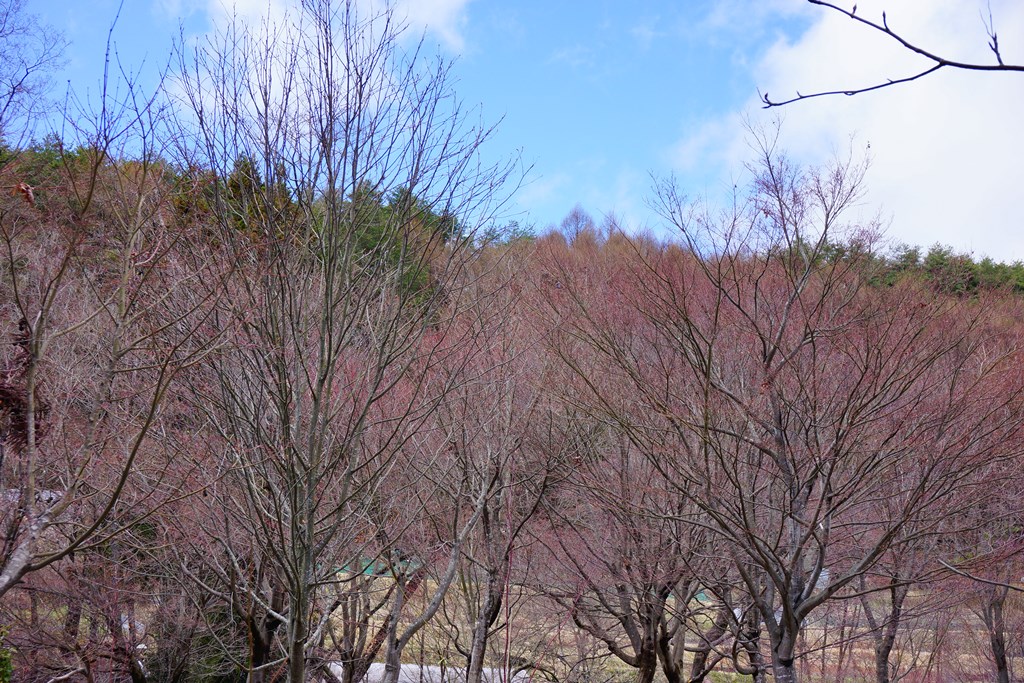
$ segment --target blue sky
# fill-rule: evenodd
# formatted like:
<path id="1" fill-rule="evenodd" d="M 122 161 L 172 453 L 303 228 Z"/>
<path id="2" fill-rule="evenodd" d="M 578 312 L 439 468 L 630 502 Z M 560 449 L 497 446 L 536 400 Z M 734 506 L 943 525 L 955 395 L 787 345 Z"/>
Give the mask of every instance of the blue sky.
<path id="1" fill-rule="evenodd" d="M 626 227 L 664 233 L 666 227 L 646 205 L 653 177 L 675 174 L 691 196 L 719 197 L 744 177 L 744 163 L 751 158 L 744 121 L 757 125 L 782 114 L 784 146 L 799 163 L 820 165 L 851 145 L 862 154 L 869 146 L 873 164 L 859 219 L 880 218 L 891 241 L 925 245 L 941 242 L 967 252 L 1009 260 L 1024 259 L 1024 75 L 949 74 L 872 95 L 807 101 L 767 113 L 757 105 L 757 87 L 780 96 L 790 91 L 860 84 L 909 71 L 916 62 L 838 16 L 799 0 L 726 0 L 682 3 L 663 0 L 564 2 L 525 0 L 405 0 L 400 5 L 414 35 L 425 29 L 428 42 L 456 61 L 457 92 L 468 104 L 481 106 L 485 121 L 503 120 L 490 146 L 496 155 L 519 149 L 532 170 L 512 209 L 513 216 L 540 229 L 559 222 L 578 203 L 599 221 L 611 213 Z M 180 24 L 187 36 L 201 35 L 225 19 L 229 5 L 219 0 L 126 0 L 113 37 L 120 59 L 150 80 L 165 61 Z M 988 61 L 979 12 L 986 4 L 972 0 L 860 0 L 858 13 L 879 16 L 887 8 L 890 25 L 905 28 L 913 37 L 959 57 Z M 54 79 L 59 93 L 69 79 L 79 93 L 98 88 L 107 31 L 116 12 L 118 0 L 29 0 L 28 7 L 70 40 L 67 68 Z M 1006 59 L 1024 62 L 1024 1 L 992 0 L 991 5 Z M 238 14 L 251 17 L 292 0 L 238 0 Z"/>

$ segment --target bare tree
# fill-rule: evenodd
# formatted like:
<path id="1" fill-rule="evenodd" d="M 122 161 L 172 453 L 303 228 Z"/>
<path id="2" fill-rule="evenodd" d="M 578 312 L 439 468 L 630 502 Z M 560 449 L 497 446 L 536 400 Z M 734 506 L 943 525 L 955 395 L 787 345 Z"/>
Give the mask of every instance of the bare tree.
<path id="1" fill-rule="evenodd" d="M 449 63 L 402 50 L 392 10 L 362 14 L 358 3 L 310 0 L 278 26 L 268 22 L 258 29 L 232 22 L 213 42 L 182 58 L 182 89 L 192 115 L 183 122 L 194 130 L 193 166 L 211 170 L 217 179 L 211 210 L 226 257 L 241 266 L 216 314 L 232 343 L 194 378 L 194 397 L 218 435 L 219 469 L 224 475 L 222 527 L 208 530 L 223 559 L 216 581 L 238 591 L 276 624 L 268 661 L 247 663 L 253 681 L 282 666 L 291 681 L 305 681 L 308 661 L 317 657 L 340 601 L 334 589 L 379 560 L 395 569 L 390 619 L 397 619 L 417 569 L 389 555 L 406 524 L 386 514 L 392 493 L 385 486 L 421 425 L 457 380 L 433 382 L 435 366 L 462 341 L 449 335 L 473 242 L 465 226 L 488 217 L 512 166 L 482 167 L 477 152 L 490 131 L 472 126 L 450 90 Z M 447 558 L 457 558 L 461 541 L 480 515 L 470 510 Z M 405 636 L 390 628 L 389 664 Z M 244 579 L 259 566 L 263 584 Z"/>
<path id="2" fill-rule="evenodd" d="M 550 350 L 569 370 L 550 390 L 580 414 L 575 418 L 576 468 L 569 481 L 573 495 L 567 500 L 557 499 L 549 516 L 563 521 L 548 532 L 556 549 L 554 561 L 566 565 L 565 575 L 577 577 L 577 585 L 541 588 L 570 613 L 576 625 L 606 644 L 610 652 L 637 671 L 638 680 L 653 680 L 659 665 L 668 682 L 702 681 L 723 660 L 729 659 L 736 670 L 756 676 L 762 674 L 756 641 L 746 620 L 750 604 L 736 588 L 737 576 L 726 561 L 720 539 L 709 531 L 709 521 L 692 496 L 664 478 L 660 461 L 687 452 L 688 444 L 679 442 L 679 434 L 663 428 L 661 415 L 644 402 L 636 402 L 636 382 L 660 388 L 680 381 L 678 365 L 668 362 L 631 306 L 647 286 L 644 260 L 660 258 L 661 248 L 611 232 L 606 244 L 578 239 L 571 255 L 553 256 L 549 265 L 559 275 L 547 301 L 555 321 Z"/>
<path id="3" fill-rule="evenodd" d="M 943 69 L 994 72 L 1009 72 L 1024 73 L 1024 65 L 1005 63 L 1002 56 L 997 33 L 990 7 L 987 17 L 982 15 L 989 48 L 994 58 L 994 63 L 969 62 L 956 60 L 940 55 L 916 42 L 910 40 L 901 32 L 891 28 L 886 13 L 882 12 L 880 20 L 866 18 L 863 14 L 858 15 L 856 2 L 849 9 L 825 0 L 808 0 L 811 4 L 821 6 L 847 16 L 851 20 L 882 34 L 899 45 L 904 49 L 925 59 L 930 62 L 930 66 L 910 75 L 896 78 L 888 78 L 881 82 L 868 86 L 801 94 L 798 90 L 795 97 L 781 100 L 772 100 L 767 92 L 760 95 L 765 108 L 781 106 L 802 100 L 826 96 L 839 95 L 852 96 L 914 81 Z"/>
<path id="4" fill-rule="evenodd" d="M 38 18 L 25 12 L 25 0 L 1 0 L 0 5 L 0 140 L 9 147 L 18 148 L 30 132 L 30 117 L 44 112 L 46 104 L 45 96 L 52 82 L 46 74 L 60 64 L 66 43 L 62 35 L 52 27 L 39 23 Z"/>
<path id="5" fill-rule="evenodd" d="M 632 381 L 636 398 L 657 421 L 632 421 L 619 396 L 609 396 L 591 375 L 581 375 L 607 415 L 644 443 L 644 431 L 674 433 L 674 448 L 651 454 L 653 463 L 679 493 L 698 504 L 742 580 L 770 640 L 774 679 L 795 682 L 802 633 L 811 614 L 877 564 L 886 549 L 904 542 L 912 520 L 918 520 L 917 534 L 933 531 L 947 497 L 974 487 L 989 463 L 1014 457 L 1019 450 L 1020 386 L 1003 384 L 1014 355 L 993 341 L 971 317 L 907 285 L 886 290 L 864 286 L 866 245 L 856 235 L 841 249 L 835 242 L 845 214 L 860 197 L 863 167 L 849 162 L 805 174 L 777 157 L 771 135 L 763 139 L 750 200 L 722 218 L 691 211 L 670 182 L 658 190 L 663 212 L 678 228 L 689 251 L 647 258 L 642 287 L 625 295 L 606 290 L 627 322 L 609 325 L 607 318 L 588 317 L 573 331 Z M 873 501 L 885 495 L 894 505 L 891 515 L 878 515 Z"/>
<path id="6" fill-rule="evenodd" d="M 167 166 L 160 158 L 164 112 L 129 79 L 116 100 L 104 88 L 99 111 L 66 111 L 71 126 L 70 152 L 61 143 L 43 152 L 22 151 L 4 169 L 5 176 L 21 190 L 0 206 L 0 244 L 3 248 L 5 320 L 15 343 L 3 355 L 3 429 L 0 456 L 5 534 L 0 575 L 0 596 L 8 592 L 27 574 L 105 542 L 165 496 L 171 445 L 157 447 L 150 436 L 162 426 L 162 407 L 174 376 L 206 350 L 192 335 L 203 319 L 205 299 L 186 296 L 173 307 L 167 302 L 210 272 L 214 264 L 202 253 L 189 253 L 180 235 L 170 230 L 164 209 L 171 187 Z M 42 180 L 46 188 L 30 186 Z"/>
<path id="7" fill-rule="evenodd" d="M 637 681 L 649 683 L 656 677 L 660 657 L 673 680 L 680 680 L 676 666 L 681 663 L 690 605 L 700 588 L 691 565 L 696 557 L 691 531 L 695 530 L 680 512 L 686 500 L 658 489 L 647 461 L 625 438 L 614 439 L 602 449 L 592 436 L 581 460 L 588 463 L 579 469 L 574 507 L 548 513 L 560 521 L 550 533 L 557 543 L 555 556 L 573 582 L 541 588 L 564 608 L 578 627 L 604 643 L 613 655 L 636 670 Z"/>

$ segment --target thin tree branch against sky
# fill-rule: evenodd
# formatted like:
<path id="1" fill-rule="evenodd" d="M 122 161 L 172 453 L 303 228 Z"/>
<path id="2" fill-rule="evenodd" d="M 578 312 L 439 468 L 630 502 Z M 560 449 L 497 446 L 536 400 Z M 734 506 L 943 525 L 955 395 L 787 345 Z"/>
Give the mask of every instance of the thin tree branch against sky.
<path id="1" fill-rule="evenodd" d="M 927 60 L 928 65 L 906 75 L 883 78 L 874 84 L 849 88 L 841 88 L 804 93 L 797 91 L 795 96 L 782 99 L 772 99 L 767 92 L 760 95 L 765 108 L 777 107 L 808 99 L 838 95 L 853 96 L 909 83 L 931 75 L 942 69 L 989 72 L 1024 73 L 1024 64 L 1012 64 L 1004 61 L 999 43 L 998 33 L 990 6 L 987 18 L 982 14 L 988 47 L 991 53 L 989 62 L 963 61 L 934 52 L 930 47 L 908 40 L 901 29 L 894 29 L 889 26 L 885 10 L 878 19 L 857 15 L 858 4 L 848 8 L 822 0 L 808 0 L 811 4 L 832 10 L 846 16 L 858 25 L 876 31 L 897 43 L 904 49 Z"/>
<path id="2" fill-rule="evenodd" d="M 626 227 L 670 234 L 644 201 L 650 194 L 650 176 L 676 175 L 689 195 L 724 201 L 743 174 L 743 162 L 750 157 L 742 121 L 763 122 L 777 113 L 763 111 L 758 90 L 776 95 L 868 87 L 891 75 L 918 73 L 932 65 L 877 31 L 803 0 L 704 0 L 683 5 L 662 0 L 580 3 L 503 2 L 488 0 L 402 0 L 413 35 L 425 35 L 427 49 L 459 57 L 454 69 L 462 95 L 490 121 L 504 117 L 495 140 L 495 149 L 522 149 L 524 162 L 534 170 L 505 219 L 542 228 L 557 224 L 577 204 L 598 217 L 613 215 Z M 1012 74 L 941 70 L 906 87 L 888 88 L 883 96 L 817 98 L 814 106 L 786 107 L 782 143 L 800 163 L 825 164 L 854 137 L 861 150 L 869 146 L 873 164 L 863 211 L 865 221 L 880 213 L 892 241 L 925 246 L 942 241 L 955 249 L 1012 261 L 1024 258 L 1024 243 L 1016 200 L 1020 158 L 1024 157 L 1024 137 L 1015 132 L 1024 115 L 1024 88 Z M 859 0 L 856 16 L 877 20 L 885 10 L 888 25 L 910 41 L 958 63 L 993 63 L 986 26 L 990 11 L 1004 64 L 1024 64 L 1024 4 L 1013 0 Z M 196 42 L 229 18 L 231 4 L 215 0 L 143 0 L 126 5 L 115 31 L 116 54 L 126 66 L 156 78 L 177 35 Z M 28 0 L 28 9 L 65 34 L 70 42 L 67 69 L 53 78 L 59 90 L 68 79 L 80 93 L 95 93 L 103 65 L 103 42 L 118 3 L 114 0 L 80 3 Z M 293 0 L 242 0 L 234 6 L 240 16 L 255 20 L 269 5 L 276 12 Z"/>

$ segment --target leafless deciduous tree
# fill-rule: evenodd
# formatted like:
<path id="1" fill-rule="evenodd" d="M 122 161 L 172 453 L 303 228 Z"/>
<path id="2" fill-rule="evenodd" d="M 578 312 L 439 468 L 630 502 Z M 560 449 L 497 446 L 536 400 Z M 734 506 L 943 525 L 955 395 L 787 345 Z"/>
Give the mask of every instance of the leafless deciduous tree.
<path id="1" fill-rule="evenodd" d="M 671 183 L 660 187 L 664 213 L 679 229 L 692 255 L 650 260 L 644 286 L 623 299 L 620 310 L 639 312 L 629 324 L 609 327 L 603 319 L 591 317 L 575 331 L 632 382 L 634 396 L 656 420 L 635 421 L 618 396 L 604 393 L 600 381 L 584 376 L 607 415 L 641 443 L 659 443 L 646 434 L 673 433 L 671 448 L 651 452 L 651 461 L 682 496 L 698 505 L 735 567 L 769 637 L 775 680 L 796 681 L 801 635 L 811 614 L 874 567 L 888 548 L 909 541 L 901 532 L 933 533 L 947 499 L 975 489 L 991 463 L 1016 456 L 1021 407 L 1019 382 L 1013 386 L 1013 354 L 988 337 L 972 318 L 952 311 L 910 286 L 881 289 L 863 287 L 864 270 L 857 265 L 865 247 L 855 239 L 844 253 L 830 253 L 830 235 L 835 235 L 862 190 L 863 166 L 846 162 L 805 173 L 776 156 L 772 135 L 761 139 L 762 159 L 755 169 L 751 196 L 725 217 L 692 211 Z M 875 502 L 884 496 L 892 509 L 880 516 Z"/>
<path id="2" fill-rule="evenodd" d="M 983 16 L 988 45 L 994 59 L 992 63 L 962 61 L 943 56 L 924 46 L 907 38 L 901 31 L 891 28 L 886 13 L 882 12 L 880 19 L 873 19 L 857 14 L 857 4 L 853 3 L 850 9 L 825 0 L 807 0 L 812 4 L 827 8 L 844 15 L 854 22 L 886 36 L 904 49 L 929 61 L 931 65 L 907 76 L 886 79 L 873 85 L 802 94 L 798 90 L 795 97 L 779 100 L 772 100 L 767 92 L 760 95 L 765 108 L 781 106 L 807 99 L 835 95 L 852 96 L 918 80 L 941 70 L 964 70 L 984 72 L 1009 72 L 1024 73 L 1024 65 L 1004 62 L 995 25 L 990 8 L 987 18 Z"/>
<path id="3" fill-rule="evenodd" d="M 467 496 L 460 481 L 472 482 L 469 493 L 486 488 L 480 521 L 465 544 L 458 575 L 458 594 L 446 610 L 453 645 L 466 660 L 467 683 L 481 683 L 496 633 L 511 628 L 508 617 L 521 593 L 512 571 L 529 541 L 528 526 L 552 485 L 564 477 L 561 441 L 551 428 L 552 407 L 544 391 L 546 362 L 538 347 L 522 283 L 516 281 L 525 256 L 514 251 L 500 260 L 482 258 L 476 267 L 486 273 L 466 295 L 464 325 L 471 327 L 470 342 L 444 366 L 445 373 L 460 367 L 466 378 L 434 414 L 435 431 L 447 439 L 450 465 L 444 470 L 450 481 L 437 483 L 436 507 L 429 506 L 431 525 L 441 531 L 452 526 L 447 519 L 452 511 L 469 506 L 470 500 L 459 501 L 455 495 Z M 437 475 L 425 470 L 418 476 L 433 480 Z"/>
<path id="4" fill-rule="evenodd" d="M 10 147 L 17 147 L 30 132 L 27 117 L 42 111 L 45 105 L 45 95 L 50 83 L 47 72 L 59 65 L 66 44 L 62 35 L 52 27 L 41 25 L 36 17 L 26 13 L 25 0 L 1 0 L 0 5 L 0 140 Z"/>
<path id="5" fill-rule="evenodd" d="M 162 496 L 147 498 L 134 484 L 139 483 L 153 495 L 162 484 L 171 453 L 149 438 L 162 425 L 162 408 L 169 386 L 179 371 L 204 353 L 193 334 L 204 312 L 204 300 L 186 298 L 172 307 L 167 302 L 205 277 L 211 261 L 184 253 L 181 238 L 170 230 L 160 209 L 170 189 L 159 154 L 163 113 L 129 81 L 119 102 L 103 93 L 99 111 L 66 112 L 74 121 L 69 151 L 59 144 L 50 149 L 51 161 L 44 169 L 25 168 L 16 160 L 4 168 L 5 176 L 27 190 L 4 200 L 0 212 L 0 239 L 4 272 L 4 321 L 13 332 L 14 344 L 3 355 L 3 442 L 0 446 L 0 470 L 5 540 L 0 568 L 0 596 L 10 590 L 25 575 L 108 540 Z M 25 180 L 32 173 L 44 173 L 47 186 L 34 193 Z"/>
<path id="6" fill-rule="evenodd" d="M 563 285 L 551 292 L 550 303 L 560 318 L 560 334 L 553 335 L 553 351 L 572 371 L 554 390 L 587 419 L 579 419 L 580 425 L 593 424 L 578 435 L 581 456 L 572 479 L 575 495 L 558 516 L 577 515 L 581 518 L 554 530 L 559 558 L 581 582 L 575 593 L 551 596 L 569 610 L 578 626 L 606 643 L 612 653 L 637 671 L 638 680 L 652 680 L 660 668 L 668 682 L 702 681 L 721 660 L 730 660 L 736 670 L 760 678 L 766 671 L 759 657 L 754 615 L 742 590 L 733 590 L 737 575 L 730 568 L 719 539 L 709 531 L 709 520 L 691 496 L 663 477 L 662 461 L 688 449 L 675 432 L 662 428 L 662 415 L 647 404 L 635 402 L 635 383 L 661 388 L 680 381 L 679 368 L 658 348 L 634 306 L 648 274 L 643 265 L 662 251 L 641 240 L 635 242 L 613 230 L 597 254 L 597 234 L 591 229 L 589 239 L 576 237 L 576 247 L 587 264 L 550 263 Z M 677 257 L 683 253 L 676 248 L 667 250 Z M 609 365 L 607 353 L 617 360 Z"/>
<path id="7" fill-rule="evenodd" d="M 360 3 L 308 0 L 280 25 L 226 26 L 215 41 L 182 58 L 181 90 L 191 112 L 185 123 L 194 129 L 193 166 L 210 169 L 218 179 L 212 210 L 225 257 L 240 265 L 216 313 L 231 345 L 194 376 L 194 397 L 217 432 L 224 486 L 207 532 L 220 560 L 206 586 L 229 601 L 238 592 L 276 625 L 265 660 L 245 663 L 254 681 L 283 666 L 290 681 L 304 681 L 344 599 L 339 594 L 353 578 L 379 567 L 393 578 L 386 636 L 389 678 L 397 677 L 397 656 L 420 621 L 399 630 L 405 596 L 439 560 L 438 587 L 450 583 L 464 539 L 480 515 L 479 504 L 464 510 L 449 547 L 437 557 L 401 557 L 397 547 L 416 498 L 397 501 L 381 483 L 398 474 L 399 455 L 418 444 L 412 437 L 460 378 L 434 382 L 438 362 L 465 341 L 450 336 L 473 242 L 462 226 L 488 217 L 512 166 L 483 167 L 477 154 L 490 130 L 472 126 L 450 89 L 449 63 L 404 50 L 392 10 L 364 12 Z M 258 566 L 261 583 L 246 581 Z M 486 494 L 486 488 L 468 494 L 473 501 Z"/>

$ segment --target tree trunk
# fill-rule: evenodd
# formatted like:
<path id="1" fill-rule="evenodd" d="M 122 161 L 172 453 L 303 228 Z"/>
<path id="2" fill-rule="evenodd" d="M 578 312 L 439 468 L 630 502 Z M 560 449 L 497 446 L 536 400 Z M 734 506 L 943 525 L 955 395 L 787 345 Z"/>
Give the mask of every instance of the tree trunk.
<path id="1" fill-rule="evenodd" d="M 505 580 L 505 573 L 488 572 L 487 591 L 483 607 L 477 617 L 474 629 L 467 671 L 467 683 L 481 683 L 483 667 L 490 629 L 498 616 L 502 603 L 502 596 Z"/>
<path id="2" fill-rule="evenodd" d="M 875 650 L 875 667 L 876 683 L 889 683 L 889 658 L 892 648 L 892 642 L 887 643 L 883 642 L 876 645 Z"/>
<path id="3" fill-rule="evenodd" d="M 747 665 L 742 665 L 734 659 L 734 666 L 739 673 L 751 676 L 753 683 L 765 683 L 767 674 L 764 660 L 762 656 L 760 646 L 761 622 L 756 610 L 750 610 L 740 625 L 739 637 L 740 643 L 747 657 Z"/>
<path id="4" fill-rule="evenodd" d="M 268 680 L 268 671 L 262 667 L 270 661 L 275 634 L 281 623 L 274 614 L 266 613 L 260 622 L 256 620 L 254 612 L 250 611 L 246 616 L 250 645 L 250 670 L 248 678 L 248 683 L 263 683 Z M 279 615 L 283 610 L 284 604 L 284 592 L 278 582 L 272 582 L 270 608 Z M 250 610 L 256 610 L 255 604 Z"/>
<path id="5" fill-rule="evenodd" d="M 398 634 L 399 618 L 404 609 L 407 597 L 411 597 L 419 586 L 421 574 L 426 573 L 422 569 L 415 572 L 407 584 L 406 579 L 401 576 L 397 578 L 398 583 L 392 608 L 386 625 L 387 631 L 387 643 L 385 653 L 385 669 L 380 683 L 397 683 L 401 665 L 401 652 Z"/>
<path id="6" fill-rule="evenodd" d="M 644 642 L 641 651 L 637 653 L 637 683 L 652 683 L 657 672 L 658 664 L 657 654 L 652 642 L 649 647 L 647 642 Z"/>
<path id="7" fill-rule="evenodd" d="M 682 669 L 684 664 L 685 650 L 685 629 L 680 625 L 678 631 L 670 636 L 667 626 L 664 622 L 659 626 L 658 653 L 661 660 L 663 674 L 667 683 L 683 683 Z M 676 639 L 680 641 L 677 647 L 673 647 L 671 642 Z M 679 656 L 677 660 L 676 656 L 677 652 Z"/>
<path id="8" fill-rule="evenodd" d="M 766 628 L 771 644 L 772 670 L 775 683 L 797 683 L 796 660 L 795 654 L 799 635 L 801 629 L 798 621 L 795 627 L 792 618 L 784 613 L 776 618 L 777 623 Z"/>
<path id="9" fill-rule="evenodd" d="M 710 671 L 707 666 L 707 660 L 716 642 L 726 633 L 731 615 L 728 607 L 724 603 L 717 611 L 715 620 L 708 632 L 702 635 L 702 642 L 699 646 L 692 663 L 690 677 L 691 683 L 702 683 Z"/>
<path id="10" fill-rule="evenodd" d="M 1006 654 L 1004 606 L 1008 588 L 999 586 L 990 586 L 987 590 L 987 600 L 983 610 L 983 618 L 988 632 L 991 650 L 997 676 L 997 683 L 1010 683 L 1008 660 Z"/>
<path id="11" fill-rule="evenodd" d="M 899 586 L 899 576 L 894 576 L 891 580 L 889 591 L 891 609 L 885 624 L 879 624 L 874 615 L 868 595 L 862 595 L 861 602 L 865 615 L 872 632 L 874 641 L 875 667 L 876 683 L 890 683 L 891 677 L 889 661 L 895 642 L 897 632 L 901 623 L 902 605 L 909 590 L 908 586 Z M 865 586 L 864 578 L 861 576 L 861 588 Z"/>
<path id="12" fill-rule="evenodd" d="M 391 651 L 397 646 L 397 621 L 406 602 L 414 596 L 426 576 L 426 565 L 413 572 L 406 583 L 406 578 L 398 577 L 399 584 L 396 590 L 395 601 L 392 606 L 388 619 L 381 625 L 361 655 L 350 664 L 345 666 L 344 683 L 359 683 L 365 676 L 371 664 L 387 641 L 387 648 L 385 652 L 385 663 L 392 659 Z M 400 652 L 399 650 L 395 674 L 396 680 L 400 666 Z M 383 680 L 387 680 L 386 672 Z"/>
<path id="13" fill-rule="evenodd" d="M 9 556 L 0 573 L 0 598 L 16 585 L 28 571 L 32 560 L 37 541 L 45 525 L 45 519 L 41 517 L 32 519 L 28 525 L 29 530 L 26 536 Z"/>
<path id="14" fill-rule="evenodd" d="M 288 617 L 288 641 L 287 645 L 288 657 L 288 683 L 305 683 L 305 647 L 307 635 L 306 613 L 308 599 L 305 586 L 301 586 L 292 593 Z"/>
<path id="15" fill-rule="evenodd" d="M 784 659 L 776 657 L 773 660 L 774 683 L 797 683 L 798 679 L 794 659 Z"/>
<path id="16" fill-rule="evenodd" d="M 395 644 L 390 643 L 386 653 L 384 673 L 380 683 L 397 683 L 401 668 L 400 651 Z"/>
<path id="17" fill-rule="evenodd" d="M 264 639 L 264 632 L 253 623 L 250 626 L 250 671 L 248 677 L 248 683 L 265 683 L 267 671 L 261 667 L 269 661 L 270 646 L 270 642 Z"/>

